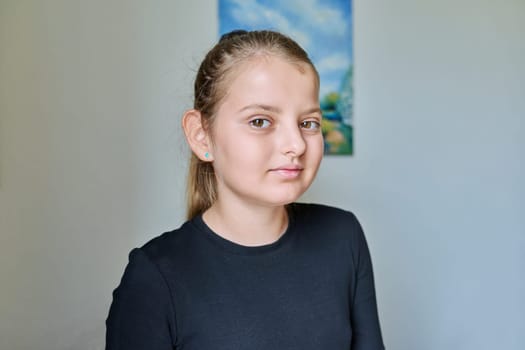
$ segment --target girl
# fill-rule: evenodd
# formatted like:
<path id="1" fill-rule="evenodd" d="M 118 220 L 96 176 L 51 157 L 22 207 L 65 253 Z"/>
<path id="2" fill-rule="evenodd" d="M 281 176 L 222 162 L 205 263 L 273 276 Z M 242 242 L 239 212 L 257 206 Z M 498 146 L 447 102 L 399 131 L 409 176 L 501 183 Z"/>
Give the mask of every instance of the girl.
<path id="1" fill-rule="evenodd" d="M 319 106 L 319 76 L 305 51 L 288 37 L 273 31 L 235 31 L 223 36 L 202 62 L 196 78 L 194 108 L 184 114 L 182 123 L 186 138 L 193 152 L 190 165 L 188 219 L 180 228 L 162 235 L 130 253 L 130 260 L 120 284 L 113 294 L 113 300 L 107 321 L 106 349 L 185 349 L 189 350 L 274 349 L 330 349 L 375 350 L 384 349 L 378 319 L 371 261 L 364 235 L 356 218 L 349 212 L 327 206 L 294 203 L 311 184 L 319 167 L 323 152 L 323 140 L 320 128 L 322 115 Z"/>

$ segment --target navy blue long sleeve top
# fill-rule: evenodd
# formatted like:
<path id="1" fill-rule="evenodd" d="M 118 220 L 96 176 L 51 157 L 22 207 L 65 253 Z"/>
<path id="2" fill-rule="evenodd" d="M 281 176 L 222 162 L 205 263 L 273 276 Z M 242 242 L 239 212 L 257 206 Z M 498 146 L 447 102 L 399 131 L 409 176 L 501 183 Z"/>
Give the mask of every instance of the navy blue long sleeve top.
<path id="1" fill-rule="evenodd" d="M 179 229 L 165 233 L 130 253 L 129 261 L 119 286 L 113 293 L 113 300 L 107 320 L 106 350 L 173 349 L 195 350 L 270 349 L 282 349 L 379 350 L 384 349 L 378 317 L 371 259 L 365 238 L 360 225 L 352 213 L 327 206 L 295 203 L 289 206 L 289 226 L 277 242 L 264 246 L 248 247 L 231 242 L 214 233 L 199 216 L 183 224 Z"/>

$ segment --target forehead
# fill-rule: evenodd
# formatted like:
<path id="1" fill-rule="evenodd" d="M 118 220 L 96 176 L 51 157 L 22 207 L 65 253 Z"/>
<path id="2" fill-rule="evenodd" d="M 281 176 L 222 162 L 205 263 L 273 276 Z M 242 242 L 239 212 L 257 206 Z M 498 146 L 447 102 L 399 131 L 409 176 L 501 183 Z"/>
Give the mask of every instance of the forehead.
<path id="1" fill-rule="evenodd" d="M 311 77 L 316 78 L 316 74 L 313 68 L 309 63 L 291 59 L 276 54 L 268 53 L 259 53 L 237 63 L 229 73 L 229 79 L 231 83 L 240 76 L 254 70 L 258 70 L 276 68 L 284 68 L 285 70 L 296 71 L 302 74 L 309 75 L 311 74 Z"/>
<path id="2" fill-rule="evenodd" d="M 251 102 L 264 102 L 258 100 L 279 100 L 286 101 L 286 99 L 306 100 L 311 99 L 318 100 L 319 81 L 314 70 L 308 63 L 302 62 L 292 62 L 283 58 L 266 55 L 261 55 L 249 59 L 241 63 L 232 70 L 225 79 L 223 87 L 225 91 L 223 102 L 237 102 L 241 103 L 247 100 L 253 99 L 258 101 Z"/>

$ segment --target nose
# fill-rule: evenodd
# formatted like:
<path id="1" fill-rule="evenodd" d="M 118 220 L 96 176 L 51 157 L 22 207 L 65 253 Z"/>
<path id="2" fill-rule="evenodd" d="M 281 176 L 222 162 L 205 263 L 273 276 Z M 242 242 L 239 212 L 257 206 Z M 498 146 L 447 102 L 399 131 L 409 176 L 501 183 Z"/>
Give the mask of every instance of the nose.
<path id="1" fill-rule="evenodd" d="M 298 157 L 305 153 L 306 147 L 306 143 L 302 132 L 299 125 L 290 123 L 290 125 L 283 125 L 280 135 L 281 145 L 281 152 L 287 156 Z"/>

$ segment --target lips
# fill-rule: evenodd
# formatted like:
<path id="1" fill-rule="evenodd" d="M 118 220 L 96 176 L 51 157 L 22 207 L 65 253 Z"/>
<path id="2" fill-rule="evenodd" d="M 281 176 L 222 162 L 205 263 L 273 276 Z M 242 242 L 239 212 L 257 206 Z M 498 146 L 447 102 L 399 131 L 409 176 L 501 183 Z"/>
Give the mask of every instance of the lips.
<path id="1" fill-rule="evenodd" d="M 270 170 L 270 172 L 274 173 L 286 179 L 291 179 L 296 178 L 300 175 L 304 168 L 298 165 L 291 164 L 289 165 L 284 165 Z"/>

